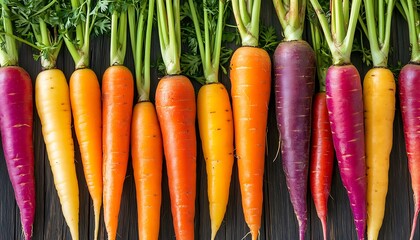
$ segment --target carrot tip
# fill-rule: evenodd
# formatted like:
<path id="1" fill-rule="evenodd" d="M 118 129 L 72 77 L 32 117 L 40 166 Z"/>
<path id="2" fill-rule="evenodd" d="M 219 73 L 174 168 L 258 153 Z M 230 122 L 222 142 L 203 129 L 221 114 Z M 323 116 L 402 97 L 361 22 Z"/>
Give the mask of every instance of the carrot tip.
<path id="1" fill-rule="evenodd" d="M 417 223 L 417 219 L 419 214 L 420 208 L 419 206 L 416 206 L 415 209 L 416 209 L 415 212 L 413 219 L 412 227 L 410 236 L 410 240 L 413 240 L 415 233 Z"/>

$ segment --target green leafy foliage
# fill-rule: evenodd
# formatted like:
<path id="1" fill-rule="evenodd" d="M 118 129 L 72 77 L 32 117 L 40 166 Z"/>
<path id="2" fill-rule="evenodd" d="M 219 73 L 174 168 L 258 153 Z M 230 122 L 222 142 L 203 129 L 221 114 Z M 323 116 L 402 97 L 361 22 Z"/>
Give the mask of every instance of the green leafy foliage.
<path id="1" fill-rule="evenodd" d="M 261 25 L 260 28 L 259 47 L 263 48 L 265 50 L 269 53 L 273 53 L 280 42 L 280 40 L 279 40 L 275 29 L 273 26 L 269 26 Z"/>
<path id="2" fill-rule="evenodd" d="M 184 2 L 180 9 L 181 25 L 181 40 L 184 47 L 183 55 L 181 55 L 181 67 L 183 74 L 203 84 L 205 83 L 203 67 L 199 50 L 198 42 L 188 2 Z M 214 35 L 216 34 L 218 16 L 219 12 L 219 0 L 208 0 L 204 6 L 203 1 L 195 1 L 197 13 L 197 16 L 204 42 L 205 41 L 204 36 L 204 8 L 208 15 L 208 24 L 210 36 L 210 48 L 214 50 L 215 39 Z M 230 44 L 235 42 L 240 44 L 240 37 L 236 29 L 237 28 L 225 28 L 223 32 L 222 41 L 222 45 Z M 227 72 L 226 67 L 234 50 L 226 47 L 221 47 L 220 59 L 219 66 L 225 75 Z M 231 16 L 231 9 L 230 4 L 225 4 L 224 21 Z"/>

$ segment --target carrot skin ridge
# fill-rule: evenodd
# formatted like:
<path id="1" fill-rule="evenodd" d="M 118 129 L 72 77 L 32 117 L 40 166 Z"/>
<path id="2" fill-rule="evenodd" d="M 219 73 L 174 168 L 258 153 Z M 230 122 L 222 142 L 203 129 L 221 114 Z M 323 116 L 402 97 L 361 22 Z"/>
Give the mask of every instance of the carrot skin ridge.
<path id="1" fill-rule="evenodd" d="M 132 113 L 134 94 L 134 82 L 133 77 L 129 69 L 123 66 L 111 66 L 105 71 L 102 81 L 102 111 L 103 131 L 102 135 L 103 153 L 103 189 L 104 221 L 108 235 L 108 239 L 112 240 L 116 239 L 118 224 L 118 218 L 124 181 L 125 180 L 129 154 Z"/>
<path id="2" fill-rule="evenodd" d="M 418 117 L 420 116 L 420 112 L 418 106 L 419 105 L 420 93 L 415 86 L 418 86 L 420 78 L 420 65 L 413 63 L 409 63 L 402 68 L 399 77 L 399 91 L 400 105 L 402 117 L 405 142 L 407 154 L 409 173 L 410 171 L 412 190 L 413 190 L 414 212 L 411 235 L 409 239 L 414 239 L 414 236 L 417 222 L 418 214 L 420 210 L 420 156 L 419 152 L 420 146 L 420 137 L 418 133 L 420 130 L 420 125 Z"/>
<path id="3" fill-rule="evenodd" d="M 325 92 L 320 92 L 315 95 L 313 107 L 312 136 L 312 145 L 309 178 L 311 192 L 317 214 L 322 224 L 324 240 L 327 240 L 327 224 L 328 202 L 331 186 L 334 161 L 334 149 L 331 130 L 326 102 L 326 96 Z"/>
<path id="4" fill-rule="evenodd" d="M 258 239 L 258 234 L 261 224 L 261 220 L 263 201 L 263 182 L 267 119 L 270 94 L 271 80 L 271 61 L 267 52 L 262 49 L 253 47 L 240 47 L 234 53 L 231 60 L 230 69 L 232 105 L 234 122 L 237 161 L 243 208 L 245 220 L 251 232 L 253 240 Z"/>
<path id="5" fill-rule="evenodd" d="M 363 84 L 363 92 L 364 104 L 366 157 L 367 177 L 367 239 L 378 239 L 379 232 L 382 224 L 385 212 L 385 205 L 388 188 L 389 157 L 392 149 L 393 137 L 393 124 L 395 112 L 395 97 L 396 87 L 393 74 L 388 68 L 372 68 L 366 73 Z"/>
<path id="6" fill-rule="evenodd" d="M 366 226 L 366 170 L 365 153 L 364 130 L 363 103 L 362 88 L 359 74 L 356 68 L 351 65 L 332 66 L 328 69 L 326 79 L 327 108 L 328 108 L 334 146 L 341 178 L 344 186 L 347 191 L 355 224 L 358 239 L 364 239 L 364 235 Z"/>
<path id="7" fill-rule="evenodd" d="M 196 102 L 194 89 L 189 79 L 181 75 L 170 75 L 163 78 L 159 81 L 156 92 L 156 108 L 158 117 L 161 127 L 165 158 L 166 162 L 171 203 L 171 208 L 176 239 L 181 240 L 194 240 L 194 222 L 195 208 L 196 186 L 196 155 L 197 155 L 195 122 L 196 114 Z"/>
<path id="8" fill-rule="evenodd" d="M 279 44 L 274 54 L 275 88 L 275 96 L 277 123 L 281 138 L 280 145 L 283 167 L 285 174 L 290 197 L 299 225 L 299 231 L 300 239 L 304 239 L 307 226 L 307 191 L 311 126 L 312 99 L 314 94 L 315 76 L 316 71 L 315 64 L 315 54 L 313 50 L 307 42 L 300 40 L 295 41 L 284 41 Z"/>
<path id="9" fill-rule="evenodd" d="M 211 239 L 214 239 L 219 228 L 224 218 L 228 201 L 232 170 L 234 159 L 233 150 L 234 152 L 233 141 L 234 134 L 233 127 L 233 119 L 231 106 L 229 96 L 227 91 L 223 84 L 219 83 L 215 83 L 202 86 L 199 91 L 197 101 L 197 111 L 199 130 L 202 143 L 203 153 L 206 162 L 209 208 L 212 232 Z"/>
<path id="10" fill-rule="evenodd" d="M 0 125 L 4 155 L 10 179 L 14 190 L 16 202 L 19 207 L 20 213 L 20 218 L 24 235 L 26 240 L 32 239 L 33 231 L 33 226 L 35 214 L 35 187 L 34 164 L 33 136 L 32 132 L 33 128 L 33 106 L 32 83 L 30 76 L 23 68 L 14 66 L 0 67 L 0 96 L 2 104 L 0 108 Z"/>
<path id="11" fill-rule="evenodd" d="M 145 240 L 148 239 L 158 239 L 159 235 L 160 219 L 160 212 L 162 197 L 161 183 L 162 181 L 162 165 L 163 153 L 162 138 L 159 124 L 154 105 L 150 102 L 146 101 L 137 103 L 134 108 L 131 132 L 131 138 L 132 160 L 135 184 L 136 184 L 136 194 L 138 215 L 138 229 L 139 239 Z"/>
<path id="12" fill-rule="evenodd" d="M 71 107 L 74 121 L 74 127 L 80 149 L 84 172 L 89 192 L 92 198 L 94 210 L 95 220 L 94 239 L 97 239 L 99 227 L 100 212 L 102 203 L 102 130 L 101 107 L 101 93 L 99 83 L 95 72 L 87 68 L 74 70 L 69 82 Z"/>
<path id="13" fill-rule="evenodd" d="M 73 240 L 79 240 L 79 231 L 78 227 L 79 221 L 79 195 L 78 184 L 74 161 L 74 146 L 71 128 L 71 113 L 69 89 L 66 79 L 62 71 L 58 69 L 52 69 L 40 72 L 37 77 L 35 85 L 35 96 L 36 106 L 42 127 L 42 132 L 46 146 L 48 156 L 54 178 L 54 182 L 60 201 L 62 207 L 63 215 L 69 227 L 71 234 Z"/>

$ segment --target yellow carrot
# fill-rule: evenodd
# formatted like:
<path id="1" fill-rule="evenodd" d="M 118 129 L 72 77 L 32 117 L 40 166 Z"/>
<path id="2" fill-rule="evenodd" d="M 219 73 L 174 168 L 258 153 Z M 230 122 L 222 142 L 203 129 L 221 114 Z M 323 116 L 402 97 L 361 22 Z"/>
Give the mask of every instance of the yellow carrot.
<path id="1" fill-rule="evenodd" d="M 70 229 L 73 240 L 79 240 L 79 234 L 78 228 L 79 218 L 79 196 L 78 185 L 74 161 L 74 146 L 71 128 L 71 114 L 69 92 L 69 88 L 63 72 L 57 69 L 52 69 L 41 72 L 37 77 L 35 85 L 35 96 L 36 106 L 42 127 L 42 132 L 46 146 L 49 160 L 54 179 L 54 183 L 60 200 L 64 217 Z"/>

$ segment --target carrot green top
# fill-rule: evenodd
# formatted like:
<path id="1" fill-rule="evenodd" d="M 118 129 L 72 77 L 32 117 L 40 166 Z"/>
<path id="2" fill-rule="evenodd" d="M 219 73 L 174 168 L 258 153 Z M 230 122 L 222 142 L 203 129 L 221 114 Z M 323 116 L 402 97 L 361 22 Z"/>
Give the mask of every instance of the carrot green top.
<path id="1" fill-rule="evenodd" d="M 331 59 L 331 53 L 328 47 L 325 37 L 322 33 L 321 27 L 313 8 L 310 6 L 308 6 L 308 16 L 310 25 L 311 33 L 311 38 L 313 47 L 315 52 L 317 68 L 317 74 L 320 85 L 320 92 L 325 92 L 325 86 L 326 74 L 328 69 L 332 62 Z"/>
<path id="2" fill-rule="evenodd" d="M 306 0 L 273 0 L 274 5 L 280 22 L 284 32 L 284 40 L 287 41 L 298 40 L 302 39 L 303 28 L 305 19 L 306 5 Z"/>
<path id="3" fill-rule="evenodd" d="M 116 65 L 123 65 L 126 52 L 127 38 L 127 2 L 124 0 L 116 0 L 111 3 L 112 14 L 111 17 L 111 39 L 110 64 L 111 66 Z"/>
<path id="4" fill-rule="evenodd" d="M 418 24 L 420 20 L 419 15 L 419 9 L 420 5 L 418 1 L 408 0 L 400 0 L 397 6 L 400 11 L 408 23 L 410 42 L 412 50 L 411 57 L 412 62 L 420 63 L 420 51 L 419 47 L 420 43 L 420 24 Z"/>
<path id="5" fill-rule="evenodd" d="M 10 16 L 10 11 L 5 2 L 5 0 L 1 0 L 0 3 L 1 16 L 0 21 L 0 31 L 5 34 L 0 35 L 0 67 L 7 66 L 13 66 L 18 64 L 18 52 L 15 40 L 13 37 L 13 28 Z"/>
<path id="6" fill-rule="evenodd" d="M 177 74 L 181 73 L 180 57 L 181 51 L 180 8 L 180 0 L 166 0 L 166 4 L 163 0 L 157 0 L 157 17 L 159 38 L 162 56 L 166 69 L 166 73 L 170 75 Z"/>
<path id="7" fill-rule="evenodd" d="M 61 4 L 63 12 L 64 18 L 61 25 L 60 30 L 65 43 L 75 63 L 77 69 L 89 67 L 89 43 L 91 32 L 93 31 L 97 34 L 106 32 L 110 26 L 110 21 L 104 12 L 108 9 L 109 1 L 98 0 L 92 9 L 92 0 L 71 0 L 69 5 L 69 1 L 65 1 Z"/>
<path id="8" fill-rule="evenodd" d="M 329 24 L 327 17 L 318 0 L 310 0 L 315 12 L 317 15 L 330 50 L 331 50 L 333 60 L 333 64 L 338 65 L 350 64 L 350 59 L 354 37 L 355 30 L 358 19 L 360 7 L 362 0 L 353 0 L 350 7 L 350 0 L 330 0 L 331 18 L 331 28 Z"/>
<path id="9" fill-rule="evenodd" d="M 196 9 L 197 1 L 189 0 L 189 2 L 191 17 L 193 21 L 202 63 L 203 63 L 203 67 L 205 80 L 206 83 L 213 83 L 218 82 L 219 68 L 221 53 L 222 36 L 225 23 L 225 19 L 224 15 L 225 11 L 225 1 L 222 0 L 218 1 L 206 1 L 208 0 L 199 1 L 202 8 L 202 11 L 199 16 Z M 199 23 L 202 22 L 204 26 L 204 32 Z M 204 40 L 202 36 L 202 30 L 204 33 Z M 202 18 L 198 19 L 200 15 Z"/>
<path id="10" fill-rule="evenodd" d="M 242 41 L 242 46 L 251 46 L 255 47 L 258 46 L 259 30 L 260 11 L 261 5 L 261 0 L 232 0 L 232 5 L 235 18 Z"/>
<path id="11" fill-rule="evenodd" d="M 392 15 L 396 0 L 365 0 L 363 7 L 365 8 L 366 20 L 366 25 L 364 21 L 360 21 L 363 30 L 369 40 L 372 55 L 373 65 L 377 67 L 386 67 L 387 65 L 389 49 L 391 32 L 391 23 Z M 386 6 L 386 12 L 384 11 Z"/>
<path id="12" fill-rule="evenodd" d="M 10 11 L 7 19 L 3 18 L 11 24 L 15 24 L 15 33 L 6 31 L 7 27 L 4 28 L 6 37 L 10 37 L 11 44 L 15 45 L 14 41 L 17 40 L 30 46 L 39 51 L 39 54 L 34 55 L 35 59 L 40 58 L 43 69 L 50 69 L 55 67 L 57 57 L 61 49 L 62 41 L 58 34 L 58 27 L 60 23 L 60 19 L 58 13 L 57 13 L 60 7 L 58 0 L 48 1 L 44 0 L 22 1 L 9 1 L 5 0 L 1 3 L 8 6 L 2 5 Z"/>
<path id="13" fill-rule="evenodd" d="M 134 58 L 137 90 L 139 95 L 139 101 L 149 101 L 150 85 L 150 64 L 151 40 L 153 21 L 155 0 L 149 0 L 147 15 L 146 33 L 144 35 L 147 1 L 135 1 L 130 5 L 128 7 L 128 18 L 130 33 L 131 44 Z"/>

